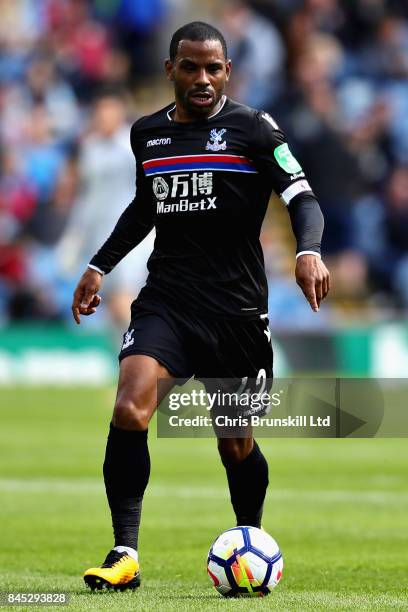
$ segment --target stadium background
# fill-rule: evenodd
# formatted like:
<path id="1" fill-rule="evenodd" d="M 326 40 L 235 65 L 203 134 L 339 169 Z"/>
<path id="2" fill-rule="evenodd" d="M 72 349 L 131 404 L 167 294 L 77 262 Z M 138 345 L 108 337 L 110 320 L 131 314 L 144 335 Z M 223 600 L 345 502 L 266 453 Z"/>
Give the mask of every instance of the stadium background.
<path id="1" fill-rule="evenodd" d="M 408 346 L 406 327 L 402 324 L 408 308 L 408 10 L 406 3 L 369 0 L 342 2 L 336 0 L 225 2 L 174 0 L 133 1 L 129 0 L 0 0 L 0 310 L 0 381 L 17 381 L 26 377 L 46 382 L 87 380 L 101 382 L 114 374 L 115 363 L 111 358 L 128 323 L 128 304 L 144 283 L 146 260 L 152 245 L 152 235 L 106 280 L 103 309 L 77 330 L 70 319 L 71 292 L 87 261 L 109 233 L 118 216 L 133 196 L 134 164 L 129 145 L 129 125 L 137 118 L 171 101 L 172 91 L 164 78 L 162 65 L 171 33 L 183 22 L 199 17 L 215 23 L 225 32 L 234 66 L 229 93 L 240 101 L 267 110 L 279 121 L 309 177 L 327 220 L 322 252 L 334 278 L 331 295 L 317 316 L 313 314 L 293 280 L 294 247 L 286 211 L 280 201 L 273 201 L 262 233 L 270 290 L 269 311 L 276 349 L 277 372 L 313 370 L 380 376 L 405 375 Z M 86 353 L 79 359 L 73 351 L 80 349 Z"/>
<path id="2" fill-rule="evenodd" d="M 172 99 L 171 87 L 164 80 L 162 66 L 172 31 L 192 18 L 211 21 L 225 33 L 233 63 L 230 96 L 270 112 L 283 127 L 313 186 L 326 218 L 323 253 L 332 274 L 333 290 L 318 315 L 312 313 L 294 281 L 294 247 L 287 214 L 281 202 L 273 200 L 264 226 L 263 241 L 270 291 L 269 308 L 277 374 L 313 373 L 373 376 L 406 376 L 408 357 L 408 4 L 400 0 L 262 0 L 248 2 L 201 0 L 0 0 L 0 472 L 2 543 L 0 549 L 2 588 L 71 589 L 77 609 L 88 609 L 79 584 L 80 570 L 104 556 L 110 534 L 100 472 L 107 425 L 114 396 L 117 351 L 128 322 L 128 307 L 145 279 L 145 263 L 153 242 L 151 236 L 106 279 L 101 310 L 75 328 L 70 311 L 72 290 L 85 265 L 133 195 L 134 163 L 129 144 L 129 127 L 136 118 L 159 108 Z M 264 526 L 277 537 L 289 562 L 286 579 L 276 595 L 277 609 L 404 609 L 401 587 L 406 577 L 406 454 L 403 440 L 262 440 L 262 445 L 271 465 L 272 484 Z M 218 532 L 232 523 L 222 471 L 212 441 L 156 440 L 152 432 L 153 482 L 146 501 L 141 543 L 148 584 L 139 609 L 169 608 L 175 592 L 177 609 L 218 608 L 216 600 L 210 598 L 202 565 L 207 547 Z M 111 605 L 99 600 L 98 610 Z"/>

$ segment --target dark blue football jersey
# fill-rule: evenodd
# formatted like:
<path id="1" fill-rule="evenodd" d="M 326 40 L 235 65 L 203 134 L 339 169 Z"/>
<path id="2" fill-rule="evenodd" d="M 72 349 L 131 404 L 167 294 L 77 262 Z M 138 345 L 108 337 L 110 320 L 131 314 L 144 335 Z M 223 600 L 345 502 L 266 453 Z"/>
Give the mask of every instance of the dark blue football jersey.
<path id="1" fill-rule="evenodd" d="M 225 97 L 221 109 L 210 118 L 188 123 L 175 122 L 171 116 L 174 104 L 138 120 L 131 128 L 131 144 L 137 163 L 136 196 L 119 220 L 112 234 L 90 263 L 107 273 L 155 226 L 156 230 L 154 249 L 148 261 L 148 279 L 138 298 L 137 302 L 154 310 L 157 305 L 200 312 L 204 315 L 254 317 L 267 311 L 267 285 L 262 251 L 259 238 L 261 227 L 272 190 L 289 206 L 300 195 L 313 194 L 300 165 L 291 153 L 284 135 L 270 116 L 265 112 L 253 109 Z"/>

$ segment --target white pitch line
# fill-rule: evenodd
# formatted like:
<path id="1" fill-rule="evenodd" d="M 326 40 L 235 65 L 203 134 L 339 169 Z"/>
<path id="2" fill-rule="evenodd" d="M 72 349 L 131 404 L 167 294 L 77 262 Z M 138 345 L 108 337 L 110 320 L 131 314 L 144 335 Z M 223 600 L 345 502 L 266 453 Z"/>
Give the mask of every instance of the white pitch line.
<path id="1" fill-rule="evenodd" d="M 356 502 L 372 504 L 384 504 L 394 503 L 401 504 L 408 501 L 408 492 L 369 490 L 365 491 L 359 490 L 345 489 L 326 490 L 322 489 L 316 490 L 301 491 L 290 489 L 275 489 L 271 488 L 269 494 L 270 500 L 297 500 L 328 503 L 337 502 L 343 503 Z M 0 491 L 5 492 L 28 493 L 43 493 L 98 494 L 104 494 L 104 488 L 102 480 L 92 479 L 85 480 L 66 479 L 58 481 L 51 479 L 0 479 Z M 147 495 L 154 498 L 215 499 L 228 499 L 227 485 L 210 487 L 197 484 L 187 485 L 165 485 L 152 483 L 147 490 Z"/>

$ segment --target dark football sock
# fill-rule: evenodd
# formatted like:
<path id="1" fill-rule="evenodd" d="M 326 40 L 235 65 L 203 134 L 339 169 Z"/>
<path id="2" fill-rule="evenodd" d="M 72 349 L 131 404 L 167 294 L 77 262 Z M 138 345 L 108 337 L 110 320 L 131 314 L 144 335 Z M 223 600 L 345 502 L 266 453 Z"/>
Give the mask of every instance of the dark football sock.
<path id="1" fill-rule="evenodd" d="M 105 458 L 103 469 L 106 492 L 111 512 L 115 542 L 115 546 L 127 546 L 137 550 L 143 495 L 149 479 L 150 471 L 150 459 L 147 441 L 147 430 L 143 431 L 124 430 L 116 427 L 111 424 L 107 442 Z"/>
<path id="2" fill-rule="evenodd" d="M 255 440 L 252 451 L 242 462 L 229 465 L 224 462 L 229 486 L 232 506 L 236 515 L 237 525 L 248 525 L 257 527 L 261 526 L 263 507 L 267 487 L 269 483 L 268 476 L 268 463 Z"/>

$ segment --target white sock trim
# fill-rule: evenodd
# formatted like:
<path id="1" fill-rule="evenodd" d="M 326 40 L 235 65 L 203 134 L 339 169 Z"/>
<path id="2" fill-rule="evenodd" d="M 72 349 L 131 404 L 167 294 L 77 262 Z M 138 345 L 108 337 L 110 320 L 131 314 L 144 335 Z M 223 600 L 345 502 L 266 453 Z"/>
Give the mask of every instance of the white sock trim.
<path id="1" fill-rule="evenodd" d="M 137 561 L 138 561 L 138 554 L 136 550 L 130 547 L 124 546 L 115 546 L 113 550 L 117 551 L 118 552 L 125 552 L 131 557 Z"/>

